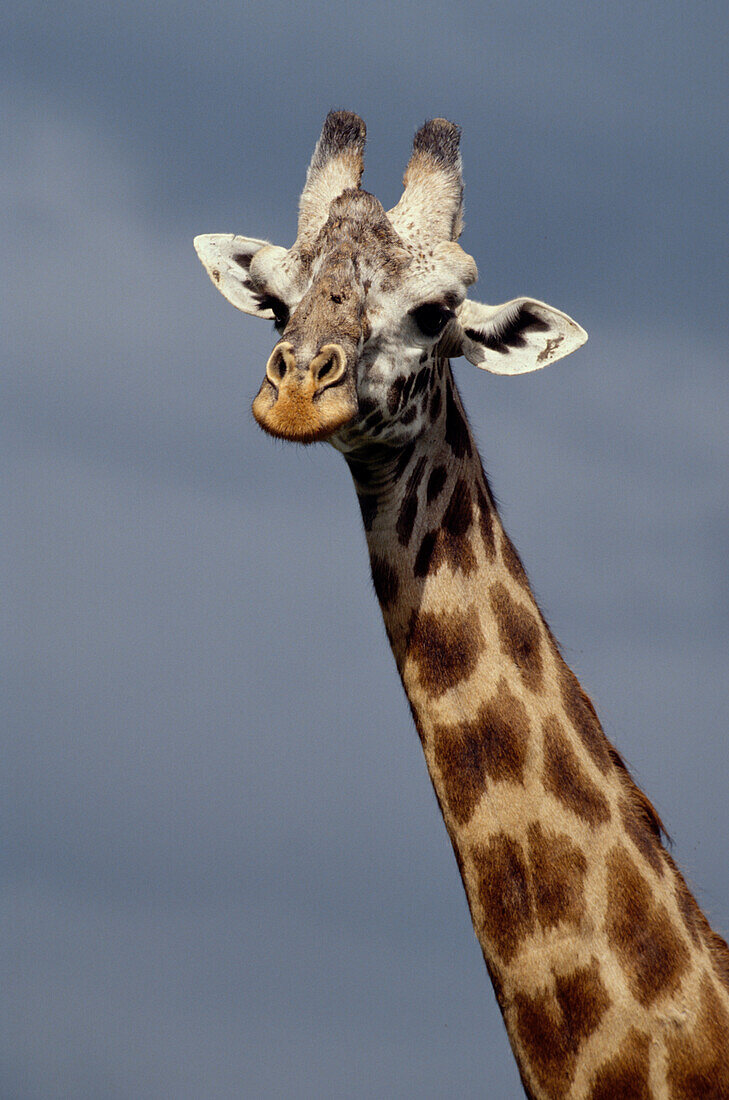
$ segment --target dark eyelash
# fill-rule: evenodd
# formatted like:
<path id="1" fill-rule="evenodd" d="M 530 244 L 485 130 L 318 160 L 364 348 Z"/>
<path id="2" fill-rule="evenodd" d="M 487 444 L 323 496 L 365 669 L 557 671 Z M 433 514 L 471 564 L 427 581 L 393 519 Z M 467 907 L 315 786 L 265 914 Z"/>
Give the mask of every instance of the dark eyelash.
<path id="1" fill-rule="evenodd" d="M 447 324 L 454 316 L 454 311 L 442 303 L 436 302 L 429 302 L 410 310 L 410 314 L 421 331 L 425 336 L 432 337 L 438 336 L 443 330 Z"/>

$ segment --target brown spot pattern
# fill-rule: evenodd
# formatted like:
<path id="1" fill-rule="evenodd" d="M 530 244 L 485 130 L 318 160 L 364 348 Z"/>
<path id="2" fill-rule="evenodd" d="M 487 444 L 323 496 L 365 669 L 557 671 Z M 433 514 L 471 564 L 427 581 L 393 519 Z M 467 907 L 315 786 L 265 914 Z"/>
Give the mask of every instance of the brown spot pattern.
<path id="1" fill-rule="evenodd" d="M 649 1036 L 633 1028 L 622 1042 L 620 1052 L 599 1068 L 593 1079 L 589 1100 L 651 1100 L 652 1096 L 649 1086 Z"/>
<path id="2" fill-rule="evenodd" d="M 383 558 L 373 554 L 371 561 L 371 568 L 373 583 L 378 600 L 383 607 L 389 606 L 397 597 L 399 586 L 399 580 L 396 570 Z"/>
<path id="3" fill-rule="evenodd" d="M 374 412 L 379 409 L 378 401 L 371 397 L 363 397 L 365 396 L 359 398 L 359 412 L 361 417 L 367 417 Z"/>
<path id="4" fill-rule="evenodd" d="M 607 992 L 600 977 L 597 960 L 592 958 L 590 966 L 577 969 L 567 976 L 555 976 L 555 996 L 545 991 L 534 996 L 518 993 L 514 999 L 515 1017 L 515 1028 L 530 1068 L 540 1087 L 549 1097 L 562 1097 L 568 1092 L 574 1076 L 580 1046 L 597 1028 L 610 1002 Z"/>
<path id="5" fill-rule="evenodd" d="M 526 685 L 533 691 L 538 690 L 542 677 L 541 639 L 538 621 L 529 609 L 513 600 L 505 586 L 498 581 L 489 588 L 490 605 L 496 621 L 501 647 L 518 668 Z"/>
<path id="6" fill-rule="evenodd" d="M 393 476 L 396 480 L 402 476 L 409 464 L 415 450 L 416 441 L 414 440 L 401 449 L 394 467 Z"/>
<path id="7" fill-rule="evenodd" d="M 414 565 L 415 576 L 422 577 L 436 573 L 443 563 L 447 561 L 453 571 L 459 570 L 469 576 L 476 568 L 476 558 L 467 535 L 472 524 L 473 507 L 469 487 L 464 478 L 458 478 L 454 486 L 451 498 L 443 516 L 441 529 L 426 532 L 419 548 Z"/>
<path id="8" fill-rule="evenodd" d="M 472 855 L 479 878 L 478 898 L 483 911 L 482 926 L 484 935 L 492 944 L 505 963 L 511 962 L 524 940 L 534 931 L 535 920 L 529 870 L 521 844 L 502 833 L 492 838 L 488 844 L 474 849 Z"/>
<path id="9" fill-rule="evenodd" d="M 439 496 L 444 486 L 447 476 L 446 467 L 439 465 L 434 467 L 430 474 L 427 485 L 426 496 L 428 504 L 432 504 Z"/>
<path id="10" fill-rule="evenodd" d="M 662 847 L 658 839 L 641 818 L 633 804 L 626 797 L 620 804 L 621 816 L 625 830 L 642 855 L 658 875 L 663 875 L 665 870 Z"/>
<path id="11" fill-rule="evenodd" d="M 415 559 L 413 567 L 414 575 L 419 578 L 424 578 L 430 573 L 431 569 L 435 572 L 443 560 L 440 554 L 436 555 L 436 545 L 439 535 L 439 530 L 432 530 L 425 533 L 422 540 Z"/>
<path id="12" fill-rule="evenodd" d="M 471 676 L 475 669 L 484 642 L 477 611 L 472 607 L 464 613 L 450 612 L 413 614 L 408 642 L 407 657 L 415 663 L 421 685 L 431 695 L 437 697 Z"/>
<path id="13" fill-rule="evenodd" d="M 678 906 L 687 931 L 696 946 L 700 945 L 702 941 L 708 953 L 716 975 L 720 983 L 729 991 L 729 947 L 724 939 L 712 929 L 708 921 L 691 892 L 670 854 L 664 850 L 663 857 L 674 876 L 675 894 Z"/>
<path id="14" fill-rule="evenodd" d="M 687 886 L 683 877 L 673 862 L 670 856 L 666 855 L 666 860 L 672 865 L 675 876 L 675 894 L 677 905 L 687 931 L 693 942 L 697 947 L 701 942 L 699 915 L 700 911 L 697 903 Z"/>
<path id="15" fill-rule="evenodd" d="M 370 531 L 378 512 L 378 499 L 376 495 L 372 493 L 362 492 L 357 493 L 364 527 L 366 531 Z"/>
<path id="16" fill-rule="evenodd" d="M 683 1031 L 668 1037 L 666 1045 L 668 1054 L 668 1082 L 672 1089 L 671 1100 L 694 1100 L 700 1096 L 703 1100 L 726 1100 L 729 1096 L 729 1016 L 707 974 L 702 980 L 700 1013 L 694 1029 L 689 1035 Z"/>
<path id="17" fill-rule="evenodd" d="M 363 423 L 363 431 L 372 431 L 377 428 L 382 424 L 382 417 L 379 410 L 375 410 L 367 416 Z"/>
<path id="18" fill-rule="evenodd" d="M 662 875 L 664 870 L 663 861 L 665 854 L 661 841 L 663 835 L 668 835 L 655 809 L 650 801 L 637 785 L 633 779 L 624 760 L 616 748 L 608 743 L 608 754 L 625 792 L 627 808 L 634 820 L 633 825 L 636 832 L 639 830 L 653 838 L 654 851 L 659 857 L 654 866 L 658 873 Z M 642 836 L 641 842 L 647 849 L 647 840 Z"/>
<path id="19" fill-rule="evenodd" d="M 548 929 L 562 922 L 578 927 L 585 912 L 584 881 L 587 869 L 587 861 L 583 852 L 564 834 L 556 835 L 546 834 L 539 823 L 533 823 L 528 830 L 528 849 L 532 874 L 536 913 L 542 928 Z"/>
<path id="20" fill-rule="evenodd" d="M 430 376 L 431 372 L 429 367 L 422 367 L 413 377 L 413 382 L 410 396 L 413 398 L 426 389 L 430 381 Z M 421 358 L 420 362 L 424 362 L 423 358 Z"/>
<path id="21" fill-rule="evenodd" d="M 470 818 L 485 789 L 487 777 L 494 781 L 522 782 L 526 758 L 529 732 L 529 723 L 526 709 L 521 701 L 510 692 L 506 680 L 502 678 L 492 699 L 481 705 L 473 720 L 454 725 L 436 726 L 434 730 L 434 746 L 435 760 L 443 782 L 445 802 L 451 814 L 460 825 L 464 825 Z"/>
<path id="22" fill-rule="evenodd" d="M 729 946 L 724 938 L 712 930 L 704 917 L 706 928 L 704 940 L 710 955 L 715 974 L 721 984 L 729 993 Z"/>
<path id="23" fill-rule="evenodd" d="M 685 943 L 671 922 L 668 912 L 663 904 L 655 902 L 649 886 L 622 845 L 616 845 L 609 854 L 607 861 L 607 886 L 608 896 L 605 925 L 610 944 L 625 974 L 632 994 L 644 1007 L 648 1007 L 659 995 L 675 992 L 688 967 L 689 953 Z"/>
<path id="24" fill-rule="evenodd" d="M 516 550 L 507 535 L 502 530 L 501 551 L 501 555 L 507 570 L 512 577 L 525 591 L 529 592 L 530 588 L 526 572 Z"/>
<path id="25" fill-rule="evenodd" d="M 355 482 L 355 486 L 358 492 L 362 488 L 366 488 L 372 485 L 374 465 L 365 461 L 361 461 L 348 456 L 346 460 L 352 476 Z"/>
<path id="26" fill-rule="evenodd" d="M 446 415 L 445 438 L 455 457 L 460 458 L 471 455 L 472 451 L 469 429 L 457 405 L 454 395 L 452 382 L 449 377 L 446 388 Z"/>
<path id="27" fill-rule="evenodd" d="M 606 799 L 583 769 L 576 754 L 568 742 L 563 726 L 555 716 L 550 716 L 543 722 L 543 751 L 544 759 L 543 780 L 545 788 L 569 809 L 593 827 L 611 820 L 610 808 Z"/>
<path id="28" fill-rule="evenodd" d="M 533 932 L 537 922 L 545 931 L 562 923 L 578 927 L 583 919 L 585 907 L 584 882 L 587 866 L 586 858 L 567 836 L 546 833 L 537 822 L 528 828 L 526 846 L 502 833 L 498 834 L 485 846 L 476 846 L 472 854 L 478 878 L 478 897 L 483 910 L 483 932 L 507 964 L 516 955 L 526 936 Z"/>
<path id="29" fill-rule="evenodd" d="M 485 554 L 487 561 L 493 561 L 496 554 L 494 532 L 493 513 L 487 496 L 480 484 L 476 483 L 476 492 L 479 514 L 479 525 Z"/>
<path id="30" fill-rule="evenodd" d="M 468 539 L 452 539 L 444 529 L 426 532 L 424 536 L 414 563 L 414 572 L 417 577 L 424 577 L 436 573 L 443 563 L 447 561 L 453 571 L 458 570 L 469 576 L 476 568 L 477 562 L 471 545 Z"/>
<path id="31" fill-rule="evenodd" d="M 464 478 L 458 478 L 455 483 L 452 495 L 443 517 L 443 527 L 453 538 L 462 538 L 470 528 L 472 521 L 472 501 L 467 482 Z"/>
<path id="32" fill-rule="evenodd" d="M 407 546 L 411 537 L 418 509 L 418 490 L 428 460 L 425 456 L 421 456 L 416 463 L 410 475 L 401 504 L 396 525 L 396 529 L 401 545 Z"/>
<path id="33" fill-rule="evenodd" d="M 593 956 L 589 966 L 576 969 L 568 975 L 555 976 L 556 998 L 561 1010 L 567 1032 L 584 1040 L 596 1030 L 605 1012 L 610 1005 L 610 998 L 600 976 L 600 967 L 597 959 Z"/>
<path id="34" fill-rule="evenodd" d="M 528 1065 L 541 1090 L 540 1095 L 558 1098 L 565 1096 L 571 1084 L 574 1074 L 576 1058 L 575 1050 L 558 1014 L 553 997 L 547 993 L 541 993 L 534 996 L 519 993 L 514 997 L 515 1031 L 519 1038 Z"/>
<path id="35" fill-rule="evenodd" d="M 611 762 L 608 743 L 590 699 L 582 689 L 577 679 L 569 668 L 561 661 L 560 678 L 560 685 L 562 700 L 566 715 L 599 768 L 605 775 L 610 770 Z"/>

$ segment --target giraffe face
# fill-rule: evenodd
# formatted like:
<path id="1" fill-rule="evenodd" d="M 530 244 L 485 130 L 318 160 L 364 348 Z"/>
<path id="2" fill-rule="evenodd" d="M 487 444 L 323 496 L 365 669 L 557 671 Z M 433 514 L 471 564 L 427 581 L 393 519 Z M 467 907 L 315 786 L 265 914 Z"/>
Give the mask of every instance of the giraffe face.
<path id="1" fill-rule="evenodd" d="M 429 420 L 428 403 L 437 372 L 431 368 L 439 349 L 453 340 L 451 334 L 458 323 L 456 313 L 477 273 L 474 262 L 456 243 L 407 241 L 399 236 L 378 200 L 362 190 L 348 190 L 331 202 L 329 216 L 310 248 L 278 255 L 278 250 L 261 250 L 250 263 L 249 278 L 264 304 L 272 311 L 281 338 L 273 351 L 252 410 L 260 425 L 271 434 L 304 443 L 325 438 L 344 451 L 369 437 L 399 445 L 418 433 Z"/>
<path id="2" fill-rule="evenodd" d="M 400 201 L 388 214 L 374 196 L 360 189 L 365 133 L 363 120 L 348 112 L 332 112 L 327 118 L 311 162 L 301 199 L 297 242 L 287 250 L 260 240 L 227 235 L 205 235 L 194 240 L 199 256 L 219 290 L 240 310 L 273 320 L 280 337 L 267 362 L 263 381 L 253 404 L 254 417 L 268 434 L 303 443 L 326 440 L 345 453 L 372 439 L 389 446 L 403 445 L 417 436 L 437 413 L 441 381 L 438 363 L 447 356 L 465 355 L 475 366 L 510 375 L 542 367 L 580 346 L 587 336 L 572 319 L 542 303 L 521 297 L 496 308 L 466 300 L 466 290 L 478 277 L 475 262 L 455 243 L 462 227 L 462 185 L 458 127 L 440 118 L 425 124 L 416 134 Z"/>

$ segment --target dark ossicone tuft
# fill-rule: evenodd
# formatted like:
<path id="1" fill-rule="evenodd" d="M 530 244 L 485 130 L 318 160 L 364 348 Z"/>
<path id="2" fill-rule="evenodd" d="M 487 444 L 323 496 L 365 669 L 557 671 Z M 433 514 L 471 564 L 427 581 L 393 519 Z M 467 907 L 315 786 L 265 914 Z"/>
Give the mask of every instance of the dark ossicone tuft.
<path id="1" fill-rule="evenodd" d="M 427 154 L 445 168 L 458 169 L 460 164 L 459 146 L 461 130 L 459 126 L 445 119 L 440 118 L 427 121 L 415 134 L 413 145 L 413 151 Z"/>
<path id="2" fill-rule="evenodd" d="M 416 133 L 413 140 L 413 149 L 403 179 L 404 194 L 392 212 L 394 228 L 408 236 L 421 233 L 436 240 L 456 240 L 463 230 L 463 187 L 459 146 L 461 128 L 445 119 L 437 118 L 426 122 Z"/>
<path id="3" fill-rule="evenodd" d="M 366 127 L 364 121 L 354 113 L 347 111 L 330 111 L 324 123 L 311 165 L 311 170 L 322 168 L 330 158 L 348 148 L 363 153 L 366 139 Z"/>

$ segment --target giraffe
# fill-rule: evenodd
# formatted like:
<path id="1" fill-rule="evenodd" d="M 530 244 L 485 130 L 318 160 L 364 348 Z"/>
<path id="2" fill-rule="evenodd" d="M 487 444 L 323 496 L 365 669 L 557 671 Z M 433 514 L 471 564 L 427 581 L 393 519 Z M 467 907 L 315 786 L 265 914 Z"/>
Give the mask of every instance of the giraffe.
<path id="1" fill-rule="evenodd" d="M 259 426 L 273 436 L 302 443 L 326 441 L 343 454 L 353 478 L 366 534 L 374 589 L 465 889 L 469 909 L 527 1096 L 535 1098 L 729 1098 L 729 950 L 701 911 L 663 842 L 663 825 L 603 731 L 591 702 L 566 664 L 536 602 L 523 565 L 502 526 L 450 367 L 455 355 L 493 373 L 516 374 L 543 367 L 582 346 L 587 334 L 569 316 L 533 298 L 488 307 L 465 297 L 477 276 L 476 264 L 457 242 L 464 221 L 459 127 L 441 118 L 428 122 L 416 133 L 400 200 L 388 213 L 361 185 L 366 126 L 356 114 L 330 111 L 315 149 L 301 197 L 297 239 L 290 249 L 231 234 L 196 237 L 196 251 L 215 285 L 238 310 L 274 321 L 278 336 L 252 409 Z"/>

